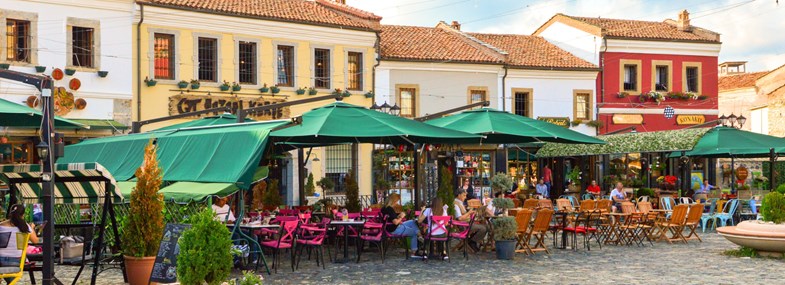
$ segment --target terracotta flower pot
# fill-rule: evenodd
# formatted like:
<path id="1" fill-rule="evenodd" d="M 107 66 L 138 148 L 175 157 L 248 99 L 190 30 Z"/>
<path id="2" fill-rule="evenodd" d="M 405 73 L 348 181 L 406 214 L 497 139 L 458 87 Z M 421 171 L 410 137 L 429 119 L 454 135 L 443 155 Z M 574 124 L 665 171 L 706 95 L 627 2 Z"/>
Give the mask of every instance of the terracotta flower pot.
<path id="1" fill-rule="evenodd" d="M 148 284 L 155 260 L 156 256 L 146 257 L 138 257 L 124 256 L 125 265 L 125 269 L 128 277 L 129 285 L 143 285 Z"/>

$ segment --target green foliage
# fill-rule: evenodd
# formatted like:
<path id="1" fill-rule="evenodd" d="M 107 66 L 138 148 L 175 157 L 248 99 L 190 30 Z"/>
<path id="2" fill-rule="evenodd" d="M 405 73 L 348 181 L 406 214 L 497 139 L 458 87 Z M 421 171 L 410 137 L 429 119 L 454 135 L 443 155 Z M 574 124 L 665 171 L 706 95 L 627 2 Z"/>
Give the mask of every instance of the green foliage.
<path id="1" fill-rule="evenodd" d="M 278 206 L 283 203 L 281 197 L 279 193 L 279 188 L 278 183 L 280 182 L 276 179 L 270 179 L 268 185 L 267 189 L 264 194 L 262 201 L 264 206 Z"/>
<path id="2" fill-rule="evenodd" d="M 155 256 L 164 230 L 164 206 L 163 195 L 158 192 L 162 182 L 162 170 L 159 166 L 156 154 L 156 149 L 151 140 L 145 148 L 144 161 L 141 167 L 136 170 L 137 183 L 131 193 L 130 204 L 127 219 L 123 225 L 123 233 L 121 242 L 123 247 L 123 253 L 128 256 L 140 257 Z"/>
<path id="3" fill-rule="evenodd" d="M 335 186 L 333 180 L 326 177 L 322 177 L 316 184 L 318 186 L 322 189 L 325 194 L 333 189 L 334 189 Z"/>
<path id="4" fill-rule="evenodd" d="M 190 217 L 191 228 L 184 231 L 178 243 L 180 249 L 177 259 L 177 276 L 179 281 L 185 285 L 217 284 L 221 284 L 231 274 L 233 263 L 231 234 L 226 226 L 213 218 L 214 214 L 211 209 L 207 208 Z"/>
<path id="5" fill-rule="evenodd" d="M 494 174 L 494 176 L 490 179 L 491 186 L 494 192 L 505 191 L 507 191 L 511 189 L 513 184 L 513 180 L 510 176 L 505 173 L 501 172 Z"/>
<path id="6" fill-rule="evenodd" d="M 776 189 L 776 192 L 781 194 L 785 195 L 785 182 L 784 184 L 780 184 Z"/>
<path id="7" fill-rule="evenodd" d="M 762 217 L 764 221 L 771 222 L 777 224 L 785 222 L 785 196 L 777 192 L 771 192 L 764 196 L 762 203 L 760 212 Z"/>
<path id="8" fill-rule="evenodd" d="M 315 192 L 315 187 L 313 174 L 311 173 L 309 173 L 307 179 L 307 181 L 304 188 L 306 196 L 313 196 Z"/>
<path id="9" fill-rule="evenodd" d="M 496 241 L 507 240 L 514 240 L 516 236 L 517 224 L 514 217 L 498 217 L 493 219 L 493 226 L 494 238 Z"/>
<path id="10" fill-rule="evenodd" d="M 439 186 L 437 191 L 437 195 L 442 201 L 444 203 L 448 205 L 448 212 L 451 216 L 454 215 L 455 207 L 453 201 L 455 196 L 453 186 L 453 179 L 451 171 L 445 167 L 441 169 L 440 177 L 440 181 Z"/>
<path id="11" fill-rule="evenodd" d="M 652 189 L 648 188 L 641 188 L 639 189 L 638 189 L 635 196 L 638 197 L 644 196 L 648 196 L 652 198 L 654 197 L 655 193 Z"/>
<path id="12" fill-rule="evenodd" d="M 500 210 L 509 209 L 514 207 L 514 203 L 512 199 L 506 198 L 494 198 L 492 201 L 493 205 L 495 208 Z"/>
<path id="13" fill-rule="evenodd" d="M 242 279 L 240 279 L 238 284 L 241 285 L 261 285 L 263 284 L 263 280 L 261 276 L 256 274 L 252 271 L 243 271 L 243 275 Z"/>
<path id="14" fill-rule="evenodd" d="M 724 251 L 723 254 L 728 256 L 739 257 L 757 257 L 758 255 L 757 251 L 755 249 L 747 247 L 740 247 L 739 249 L 729 250 Z"/>
<path id="15" fill-rule="evenodd" d="M 345 206 L 348 212 L 357 213 L 361 211 L 362 207 L 359 200 L 359 186 L 357 181 L 354 175 L 354 171 L 350 168 L 345 179 L 346 197 L 346 204 Z"/>
<path id="16" fill-rule="evenodd" d="M 407 219 L 412 219 L 416 217 L 414 217 L 414 213 L 412 210 L 414 209 L 414 205 L 412 202 L 408 202 L 402 206 L 402 211 L 407 214 L 406 220 Z M 407 215 L 410 213 L 411 213 L 411 216 Z"/>

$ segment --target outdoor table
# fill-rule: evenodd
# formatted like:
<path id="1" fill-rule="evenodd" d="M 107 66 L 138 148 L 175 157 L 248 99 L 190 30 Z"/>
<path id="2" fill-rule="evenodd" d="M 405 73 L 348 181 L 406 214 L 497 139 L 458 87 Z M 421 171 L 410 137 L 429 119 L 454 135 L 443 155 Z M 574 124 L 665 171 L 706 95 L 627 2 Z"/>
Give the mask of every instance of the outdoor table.
<path id="1" fill-rule="evenodd" d="M 349 232 L 348 228 L 354 226 L 361 226 L 365 224 L 365 221 L 351 221 L 333 220 L 330 224 L 334 226 L 343 227 L 344 229 L 344 242 L 343 259 L 339 261 L 336 257 L 335 263 L 349 263 L 348 256 L 348 240 Z"/>
<path id="2" fill-rule="evenodd" d="M 621 234 L 617 231 L 619 231 L 620 222 L 622 218 L 630 215 L 631 214 L 619 213 L 607 213 L 606 215 L 610 216 L 612 219 L 609 231 L 609 237 L 605 239 L 605 244 L 612 243 L 618 245 L 621 240 Z"/>

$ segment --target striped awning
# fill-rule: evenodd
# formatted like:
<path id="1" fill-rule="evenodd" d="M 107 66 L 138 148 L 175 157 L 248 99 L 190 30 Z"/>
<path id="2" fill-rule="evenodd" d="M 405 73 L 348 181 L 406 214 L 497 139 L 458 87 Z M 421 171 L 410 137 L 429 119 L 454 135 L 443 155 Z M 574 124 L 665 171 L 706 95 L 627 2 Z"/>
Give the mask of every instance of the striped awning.
<path id="1" fill-rule="evenodd" d="M 123 198 L 112 175 L 98 163 L 74 163 L 70 164 L 55 164 L 55 189 L 54 193 L 55 203 L 76 204 L 85 204 L 102 202 L 101 198 L 105 197 L 108 190 L 112 194 L 114 202 L 120 202 Z M 7 184 L 11 190 L 16 192 L 20 197 L 28 202 L 39 202 L 42 193 L 41 174 L 41 165 L 33 165 L 0 165 L 0 180 Z"/>

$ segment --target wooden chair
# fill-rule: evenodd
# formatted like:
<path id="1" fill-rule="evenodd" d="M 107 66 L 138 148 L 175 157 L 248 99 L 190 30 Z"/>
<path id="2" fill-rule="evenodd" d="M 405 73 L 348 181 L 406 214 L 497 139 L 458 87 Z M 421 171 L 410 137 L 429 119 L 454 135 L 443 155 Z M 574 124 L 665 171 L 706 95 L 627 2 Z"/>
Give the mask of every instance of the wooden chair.
<path id="1" fill-rule="evenodd" d="M 539 199 L 537 208 L 544 209 L 548 209 L 552 210 L 554 209 L 553 204 L 553 202 L 549 199 Z"/>
<path id="2" fill-rule="evenodd" d="M 26 233 L 16 232 L 16 245 L 5 244 L 8 246 L 15 246 L 17 250 L 21 250 L 21 254 L 20 261 L 18 266 L 6 266 L 0 267 L 0 278 L 13 278 L 8 284 L 15 284 L 22 278 L 27 252 L 27 248 L 30 234 Z M 14 234 L 9 232 L 10 233 L 0 233 L 1 234 Z M 10 237 L 6 239 L 7 243 L 10 239 Z"/>
<path id="3" fill-rule="evenodd" d="M 596 206 L 596 201 L 592 200 L 582 200 L 580 206 L 579 210 L 583 212 L 586 212 L 595 210 Z"/>
<path id="4" fill-rule="evenodd" d="M 696 230 L 700 225 L 700 221 L 703 214 L 703 205 L 699 203 L 690 206 L 685 223 L 685 227 L 691 231 L 687 236 L 683 238 L 686 240 L 697 239 L 702 243 L 702 239 L 698 236 Z"/>
<path id="5" fill-rule="evenodd" d="M 544 251 L 548 254 L 551 254 L 545 243 L 546 236 L 548 232 L 550 223 L 553 216 L 554 211 L 550 209 L 542 209 L 538 211 L 534 221 L 534 224 L 527 236 L 527 240 L 531 241 L 531 238 L 534 237 L 537 239 L 535 246 L 530 248 L 530 251 L 533 253 L 539 251 Z"/>
<path id="6" fill-rule="evenodd" d="M 621 206 L 622 213 L 629 214 L 635 213 L 636 212 L 636 208 L 634 203 L 630 202 L 623 202 L 622 201 Z"/>
<path id="7" fill-rule="evenodd" d="M 531 218 L 533 214 L 533 210 L 525 209 L 518 212 L 515 216 L 518 227 L 516 233 L 517 240 L 515 252 L 528 254 L 532 253 L 531 248 L 529 244 L 528 235 L 530 226 Z"/>
<path id="8" fill-rule="evenodd" d="M 538 206 L 539 202 L 539 200 L 537 199 L 526 199 L 524 202 L 523 207 L 524 209 L 528 209 L 533 210 Z"/>
<path id="9" fill-rule="evenodd" d="M 673 243 L 673 241 L 680 241 L 687 242 L 682 233 L 685 227 L 685 222 L 689 205 L 685 204 L 681 204 L 673 207 L 673 211 L 669 220 L 664 221 L 660 223 L 660 226 L 662 231 L 661 235 L 665 235 L 667 230 L 671 232 L 671 237 L 666 237 L 669 243 Z"/>
<path id="10" fill-rule="evenodd" d="M 468 208 L 477 209 L 478 209 L 482 206 L 482 202 L 478 199 L 472 199 L 467 201 Z"/>
<path id="11" fill-rule="evenodd" d="M 601 199 L 603 200 L 599 200 L 596 204 L 596 208 L 601 211 L 599 212 L 607 213 L 611 211 L 612 201 L 613 200 L 605 199 Z"/>
<path id="12" fill-rule="evenodd" d="M 515 209 L 516 208 L 520 208 L 521 206 L 521 201 L 517 199 L 512 199 L 514 204 Z"/>
<path id="13" fill-rule="evenodd" d="M 648 213 L 653 209 L 651 202 L 645 201 L 640 201 L 637 203 L 637 207 L 639 212 L 647 214 Z"/>
<path id="14" fill-rule="evenodd" d="M 556 200 L 556 204 L 558 211 L 562 211 L 573 212 L 574 210 L 573 206 L 572 205 L 569 200 L 564 198 L 561 198 Z"/>

